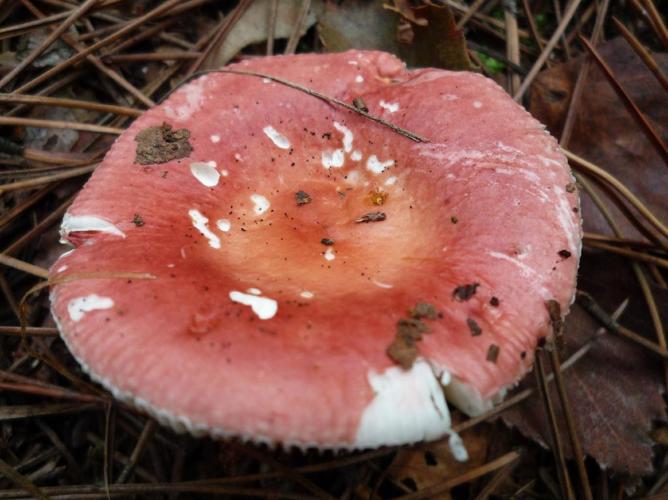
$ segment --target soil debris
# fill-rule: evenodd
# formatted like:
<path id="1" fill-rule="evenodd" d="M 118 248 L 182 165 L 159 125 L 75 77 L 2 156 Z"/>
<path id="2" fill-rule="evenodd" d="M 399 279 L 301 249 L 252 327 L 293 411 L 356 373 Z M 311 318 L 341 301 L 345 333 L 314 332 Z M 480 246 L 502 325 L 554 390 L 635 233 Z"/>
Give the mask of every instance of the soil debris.
<path id="1" fill-rule="evenodd" d="M 499 346 L 495 344 L 491 344 L 488 349 L 486 357 L 486 360 L 495 364 L 497 360 L 500 352 L 500 350 Z"/>
<path id="2" fill-rule="evenodd" d="M 435 307 L 431 304 L 422 302 L 418 302 L 409 312 L 411 318 L 418 319 L 425 319 L 434 320 L 438 318 L 439 314 Z"/>
<path id="3" fill-rule="evenodd" d="M 369 212 L 354 220 L 357 223 L 362 223 L 377 222 L 386 220 L 386 214 L 383 212 Z"/>
<path id="4" fill-rule="evenodd" d="M 334 245 L 334 240 L 333 240 L 329 238 L 323 238 L 320 240 L 321 244 L 322 244 L 326 246 L 330 246 Z"/>
<path id="5" fill-rule="evenodd" d="M 132 221 L 135 226 L 140 227 L 144 225 L 145 223 L 144 219 L 143 218 L 140 214 L 136 213 L 135 213 Z"/>
<path id="6" fill-rule="evenodd" d="M 453 291 L 453 297 L 456 301 L 461 302 L 467 301 L 475 295 L 476 291 L 480 284 L 476 282 L 462 285 L 457 286 Z"/>
<path id="7" fill-rule="evenodd" d="M 369 195 L 370 200 L 373 205 L 382 206 L 386 201 L 388 197 L 388 193 L 379 188 L 377 188 L 370 192 Z"/>
<path id="8" fill-rule="evenodd" d="M 471 318 L 467 318 L 467 325 L 471 332 L 472 337 L 473 336 L 478 336 L 482 334 L 482 329 L 479 325 L 475 320 Z"/>
<path id="9" fill-rule="evenodd" d="M 362 97 L 356 97 L 353 101 L 353 106 L 357 109 L 363 112 L 368 113 L 369 109 L 364 100 Z"/>
<path id="10" fill-rule="evenodd" d="M 143 165 L 148 165 L 165 163 L 175 159 L 187 158 L 193 150 L 192 146 L 189 141 L 190 131 L 186 129 L 179 129 L 173 130 L 171 125 L 165 122 L 161 126 L 149 127 L 142 130 L 134 137 L 137 143 L 135 163 Z"/>
<path id="11" fill-rule="evenodd" d="M 312 202 L 312 200 L 310 196 L 307 192 L 301 190 L 297 192 L 296 191 L 295 196 L 297 206 L 300 206 L 308 204 Z"/>

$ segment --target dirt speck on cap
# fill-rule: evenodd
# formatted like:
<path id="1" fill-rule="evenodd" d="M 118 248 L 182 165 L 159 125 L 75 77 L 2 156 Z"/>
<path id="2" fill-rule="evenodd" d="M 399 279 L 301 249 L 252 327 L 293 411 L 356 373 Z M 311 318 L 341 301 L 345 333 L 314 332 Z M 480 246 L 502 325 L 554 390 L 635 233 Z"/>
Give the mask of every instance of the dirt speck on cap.
<path id="1" fill-rule="evenodd" d="M 310 196 L 307 192 L 301 190 L 297 192 L 296 191 L 295 196 L 297 206 L 300 206 L 311 203 L 312 200 Z"/>
<path id="2" fill-rule="evenodd" d="M 415 343 L 415 340 L 408 336 L 397 335 L 386 350 L 388 357 L 398 364 L 404 369 L 407 370 L 411 368 L 418 355 L 418 349 Z"/>
<path id="3" fill-rule="evenodd" d="M 192 146 L 189 141 L 190 133 L 188 129 L 179 129 L 173 130 L 171 125 L 165 122 L 161 126 L 149 127 L 142 130 L 134 137 L 137 143 L 135 163 L 143 165 L 161 164 L 176 159 L 185 158 L 189 156 L 193 150 Z"/>
<path id="4" fill-rule="evenodd" d="M 357 223 L 364 223 L 384 221 L 386 218 L 386 214 L 383 212 L 370 212 L 361 216 L 354 221 Z"/>
<path id="5" fill-rule="evenodd" d="M 499 346 L 495 344 L 491 344 L 488 349 L 487 353 L 486 360 L 492 363 L 496 363 L 497 360 L 500 352 L 500 350 Z"/>
<path id="6" fill-rule="evenodd" d="M 467 325 L 470 331 L 472 336 L 478 336 L 482 334 L 482 330 L 478 323 L 473 319 L 468 317 L 467 321 Z"/>
<path id="7" fill-rule="evenodd" d="M 477 289 L 481 285 L 478 283 L 471 283 L 457 286 L 453 291 L 453 298 L 458 301 L 461 302 L 469 300 L 475 294 Z"/>
<path id="8" fill-rule="evenodd" d="M 428 303 L 420 302 L 415 305 L 410 311 L 411 318 L 418 319 L 427 319 L 434 320 L 439 317 L 438 311 L 436 309 L 433 305 Z"/>

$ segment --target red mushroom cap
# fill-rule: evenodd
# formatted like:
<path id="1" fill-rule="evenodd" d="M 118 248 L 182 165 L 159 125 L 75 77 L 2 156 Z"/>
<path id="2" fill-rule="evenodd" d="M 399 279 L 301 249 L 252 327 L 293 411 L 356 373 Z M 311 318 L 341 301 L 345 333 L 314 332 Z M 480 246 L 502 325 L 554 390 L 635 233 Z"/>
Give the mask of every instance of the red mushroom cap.
<path id="1" fill-rule="evenodd" d="M 569 168 L 554 139 L 495 83 L 477 74 L 429 69 L 407 71 L 399 60 L 385 52 L 356 52 L 260 58 L 231 67 L 280 77 L 350 103 L 363 103 L 371 114 L 428 139 L 418 143 L 358 114 L 267 78 L 218 72 L 197 78 L 139 118 L 116 142 L 64 217 L 61 235 L 76 248 L 53 264 L 51 277 L 90 272 L 99 278 L 65 280 L 52 288 L 52 310 L 67 344 L 86 371 L 121 399 L 130 402 L 179 430 L 303 446 L 358 448 L 435 439 L 451 432 L 445 397 L 470 415 L 482 412 L 531 367 L 536 342 L 551 332 L 547 300 L 567 311 L 573 297 L 580 245 L 578 202 Z M 120 279 L 114 273 L 150 273 L 155 279 Z"/>

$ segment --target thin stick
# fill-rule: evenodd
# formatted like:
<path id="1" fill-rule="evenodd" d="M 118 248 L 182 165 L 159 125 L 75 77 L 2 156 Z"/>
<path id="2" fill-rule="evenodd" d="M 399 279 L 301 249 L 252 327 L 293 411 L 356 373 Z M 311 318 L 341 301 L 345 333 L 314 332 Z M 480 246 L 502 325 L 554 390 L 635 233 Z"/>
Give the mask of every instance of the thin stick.
<path id="1" fill-rule="evenodd" d="M 664 359 L 668 361 L 668 350 L 625 327 L 621 325 L 607 314 L 596 302 L 592 296 L 587 293 L 582 291 L 578 291 L 576 297 L 577 302 L 593 317 L 604 327 L 610 332 L 621 336 L 641 346 Z"/>
<path id="2" fill-rule="evenodd" d="M 307 16 L 311 4 L 311 0 L 301 0 L 301 7 L 299 11 L 297 20 L 294 25 L 293 30 L 290 36 L 285 49 L 284 54 L 294 54 L 296 50 L 300 37 L 300 34 Z"/>
<path id="3" fill-rule="evenodd" d="M 455 487 L 469 482 L 480 477 L 505 467 L 520 460 L 520 454 L 515 451 L 511 451 L 494 460 L 467 472 L 459 476 L 428 487 L 422 488 L 420 491 L 399 497 L 400 500 L 417 500 L 435 497 L 450 490 Z"/>
<path id="4" fill-rule="evenodd" d="M 65 172 L 16 182 L 0 185 L 0 194 L 19 189 L 30 188 L 59 181 L 61 180 L 84 175 L 93 171 L 98 166 L 97 162 L 96 164 L 86 166 L 78 168 L 73 168 Z"/>
<path id="5" fill-rule="evenodd" d="M 0 40 L 6 38 L 13 36 L 18 36 L 27 31 L 31 31 L 37 28 L 60 21 L 62 19 L 66 18 L 71 15 L 73 11 L 70 10 L 51 15 L 44 18 L 10 26 L 0 29 Z"/>
<path id="6" fill-rule="evenodd" d="M 277 14 L 278 8 L 278 0 L 270 0 L 269 4 L 268 23 L 266 54 L 267 56 L 273 55 L 274 49 L 275 34 Z"/>
<path id="7" fill-rule="evenodd" d="M 49 275 L 48 270 L 44 268 L 28 263 L 7 255 L 0 253 L 0 264 L 25 272 L 41 278 L 48 279 Z"/>
<path id="8" fill-rule="evenodd" d="M 572 92 L 566 117 L 560 139 L 560 145 L 566 149 L 569 145 L 577 113 L 578 106 L 588 77 L 591 64 L 590 56 L 586 55 L 583 61 L 574 87 Z M 603 0 L 598 8 L 595 24 L 591 36 L 592 42 L 595 46 L 601 37 L 604 21 L 607 14 L 610 0 Z"/>
<path id="9" fill-rule="evenodd" d="M 603 250 L 619 255 L 625 256 L 641 262 L 652 264 L 664 268 L 668 269 L 668 260 L 663 258 L 658 257 L 644 253 L 631 250 L 626 248 L 595 241 L 586 241 L 586 246 Z"/>
<path id="10" fill-rule="evenodd" d="M 137 27 L 141 26 L 151 19 L 167 11 L 179 3 L 181 0 L 168 0 L 141 16 L 137 17 L 122 28 L 114 33 L 87 47 L 70 58 L 58 64 L 22 86 L 14 91 L 17 93 L 25 93 L 29 90 L 42 83 L 51 79 L 58 74 L 84 59 L 88 55 L 120 38 Z"/>
<path id="11" fill-rule="evenodd" d="M 590 484 L 584 461 L 585 455 L 582 449 L 578 434 L 577 427 L 574 420 L 570 402 L 563 377 L 559 355 L 557 347 L 553 340 L 550 356 L 552 367 L 552 371 L 555 375 L 554 379 L 563 412 L 574 457 L 576 464 L 581 487 L 585 500 L 593 500 Z"/>
<path id="12" fill-rule="evenodd" d="M 458 30 L 462 30 L 468 22 L 479 10 L 486 0 L 475 0 L 471 6 L 466 9 L 463 15 L 457 23 L 456 26 Z"/>
<path id="13" fill-rule="evenodd" d="M 119 128 L 109 127 L 85 123 L 54 120 L 48 120 L 28 118 L 18 117 L 6 117 L 0 116 L 0 125 L 33 127 L 67 129 L 104 134 L 119 135 L 125 130 Z"/>
<path id="14" fill-rule="evenodd" d="M 537 385 L 544 407 L 549 424 L 549 429 L 551 438 L 552 450 L 558 465 L 557 470 L 562 495 L 570 500 L 575 499 L 572 489 L 571 483 L 566 464 L 565 456 L 559 432 L 557 420 L 549 393 L 549 389 L 547 384 L 540 350 L 536 354 L 534 371 L 537 379 Z"/>
<path id="15" fill-rule="evenodd" d="M 664 89 L 668 92 L 668 77 L 664 74 L 656 61 L 652 55 L 632 33 L 622 24 L 620 20 L 613 16 L 612 21 L 625 39 L 652 73 Z"/>
<path id="16" fill-rule="evenodd" d="M 581 0 L 572 0 L 569 4 L 562 20 L 538 58 L 532 67 L 527 76 L 523 81 L 518 91 L 514 96 L 515 101 L 520 101 L 531 84 L 543 66 L 558 42 L 572 18 L 581 2 Z"/>
<path id="17" fill-rule="evenodd" d="M 668 228 L 620 181 L 600 167 L 571 152 L 566 149 L 562 149 L 565 155 L 586 173 L 596 176 L 608 184 L 622 195 L 637 210 L 641 213 L 646 220 L 660 232 L 663 237 L 668 238 Z"/>
<path id="18" fill-rule="evenodd" d="M 504 0 L 503 2 L 506 27 L 506 56 L 510 61 L 519 66 L 520 64 L 520 49 L 518 29 L 517 18 L 517 7 L 516 0 Z M 518 91 L 520 84 L 520 76 L 509 68 L 508 81 L 509 94 L 513 95 Z"/>
<path id="19" fill-rule="evenodd" d="M 529 24 L 530 30 L 535 42 L 541 51 L 545 50 L 543 40 L 540 35 L 536 22 L 531 10 L 530 5 L 528 0 L 522 0 L 523 4 L 523 8 L 525 12 L 526 17 Z"/>
<path id="20" fill-rule="evenodd" d="M 214 49 L 222 44 L 232 29 L 250 6 L 253 0 L 241 0 L 231 13 L 223 19 L 215 35 L 198 57 L 188 69 L 185 75 L 187 77 L 198 71 Z"/>
<path id="21" fill-rule="evenodd" d="M 663 141 L 651 124 L 640 110 L 615 76 L 608 64 L 605 62 L 596 49 L 586 38 L 580 37 L 581 41 L 592 56 L 603 72 L 613 89 L 632 116 L 640 126 L 643 131 L 663 159 L 665 164 L 668 166 L 668 146 Z"/>
<path id="22" fill-rule="evenodd" d="M 35 95 L 12 94 L 0 93 L 0 103 L 16 103 L 40 105 L 55 106 L 61 107 L 83 109 L 108 113 L 112 113 L 126 116 L 137 117 L 141 115 L 142 111 L 137 109 L 121 106 L 105 104 L 89 101 L 85 101 L 76 99 L 58 98 Z"/>
<path id="23" fill-rule="evenodd" d="M 11 335 L 9 336 L 28 334 L 26 335 L 31 335 L 52 337 L 58 335 L 58 329 L 53 327 L 26 327 L 24 328 L 20 326 L 0 326 L 0 335 Z"/>
<path id="24" fill-rule="evenodd" d="M 91 8 L 99 1 L 97 0 L 87 0 L 73 11 L 47 38 L 28 55 L 15 67 L 0 80 L 0 89 L 4 87 L 10 82 L 22 71 L 31 64 L 47 49 L 73 24 Z"/>
<path id="25" fill-rule="evenodd" d="M 135 446 L 131 454 L 128 462 L 117 479 L 116 484 L 120 484 L 125 483 L 132 473 L 140 459 L 156 428 L 157 424 L 155 420 L 151 418 L 149 418 L 144 426 Z"/>
<path id="26" fill-rule="evenodd" d="M 197 59 L 201 54 L 200 52 L 188 51 L 166 51 L 164 52 L 141 53 L 125 54 L 121 54 L 105 56 L 103 59 L 111 64 L 120 63 L 137 62 L 154 61 L 187 60 Z"/>
<path id="27" fill-rule="evenodd" d="M 519 461 L 515 461 L 498 470 L 496 473 L 475 498 L 475 500 L 487 500 L 497 489 L 500 486 L 505 482 L 519 463 Z"/>
<path id="28" fill-rule="evenodd" d="M 664 46 L 664 48 L 668 49 L 668 29 L 663 21 L 663 20 L 652 0 L 642 0 L 642 1 L 650 19 L 652 20 L 652 25 L 655 30 L 657 35 Z"/>

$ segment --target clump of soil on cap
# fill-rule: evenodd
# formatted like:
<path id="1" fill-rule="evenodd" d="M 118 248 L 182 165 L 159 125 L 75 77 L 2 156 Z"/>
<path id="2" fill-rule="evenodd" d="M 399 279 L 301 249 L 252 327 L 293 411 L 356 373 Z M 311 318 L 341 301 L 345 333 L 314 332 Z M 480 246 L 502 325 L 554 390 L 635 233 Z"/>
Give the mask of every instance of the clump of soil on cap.
<path id="1" fill-rule="evenodd" d="M 387 356 L 403 368 L 407 370 L 411 368 L 419 353 L 417 342 L 422 339 L 422 333 L 429 333 L 429 326 L 421 319 L 435 320 L 441 316 L 433 305 L 424 302 L 420 302 L 410 309 L 409 314 L 410 318 L 403 318 L 399 319 L 396 325 L 396 336 L 386 350 Z"/>
<path id="2" fill-rule="evenodd" d="M 165 122 L 161 126 L 149 127 L 140 131 L 134 138 L 137 143 L 135 163 L 143 165 L 160 164 L 176 159 L 184 158 L 189 156 L 193 150 L 192 146 L 189 141 L 190 131 L 186 129 L 179 129 L 173 130 L 171 125 Z"/>

